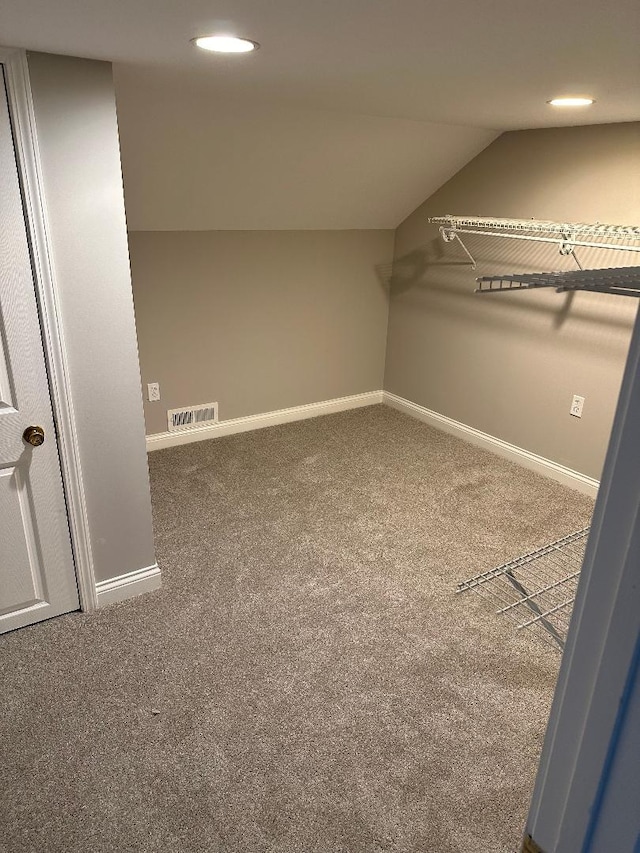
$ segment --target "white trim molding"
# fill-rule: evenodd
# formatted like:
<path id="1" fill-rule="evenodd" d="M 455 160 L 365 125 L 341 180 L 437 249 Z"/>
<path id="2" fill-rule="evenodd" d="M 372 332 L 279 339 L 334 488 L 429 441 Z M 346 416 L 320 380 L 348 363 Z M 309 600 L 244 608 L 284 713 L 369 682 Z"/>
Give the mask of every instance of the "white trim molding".
<path id="1" fill-rule="evenodd" d="M 133 571 L 107 580 L 101 581 L 96 584 L 96 591 L 97 607 L 102 608 L 108 605 L 128 599 L 138 595 L 156 590 L 161 587 L 161 573 L 158 564 Z"/>
<path id="2" fill-rule="evenodd" d="M 599 481 L 524 449 L 433 411 L 386 391 L 383 394 L 383 402 L 395 409 L 418 419 L 435 428 L 453 435 L 545 476 L 549 477 L 566 486 L 592 497 L 597 496 Z"/>
<path id="3" fill-rule="evenodd" d="M 49 230 L 43 185 L 41 164 L 37 141 L 36 125 L 26 51 L 14 49 L 0 48 L 0 59 L 5 69 L 8 95 L 15 135 L 17 160 L 23 186 L 27 225 L 29 232 L 34 270 L 34 275 L 54 416 L 56 424 L 61 471 L 64 486 L 81 609 L 87 612 L 94 610 L 98 605 L 90 534 L 66 352 L 62 322 L 58 303 L 55 272 L 50 246 Z"/>
<path id="4" fill-rule="evenodd" d="M 330 400 L 222 421 L 216 424 L 179 431 L 158 433 L 147 436 L 147 450 L 151 451 L 263 428 L 382 403 L 385 393 L 379 390 Z"/>

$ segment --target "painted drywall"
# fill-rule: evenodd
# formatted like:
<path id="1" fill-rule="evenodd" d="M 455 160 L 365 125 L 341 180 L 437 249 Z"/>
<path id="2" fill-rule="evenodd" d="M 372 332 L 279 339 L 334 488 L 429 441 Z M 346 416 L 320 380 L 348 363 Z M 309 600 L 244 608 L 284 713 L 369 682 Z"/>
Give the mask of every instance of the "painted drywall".
<path id="1" fill-rule="evenodd" d="M 255 95 L 250 101 L 222 95 L 173 73 L 155 70 L 150 74 L 138 66 L 115 67 L 117 103 L 121 132 L 122 158 L 128 223 L 131 230 L 300 230 L 393 228 L 421 202 L 497 136 L 494 130 L 291 106 L 266 102 Z M 232 74 L 224 78 L 230 86 Z"/>
<path id="2" fill-rule="evenodd" d="M 167 409 L 218 401 L 221 421 L 380 389 L 383 380 L 388 301 L 386 283 L 393 253 L 393 231 L 369 231 L 213 232 L 131 232 L 129 238 L 143 383 L 160 382 L 161 402 L 144 402 L 148 435 L 167 431 Z"/>
<path id="3" fill-rule="evenodd" d="M 50 230 L 52 256 L 68 362 L 96 579 L 102 581 L 155 563 L 138 359 L 129 266 L 113 82 L 109 63 L 32 52 L 28 58 L 35 113 L 37 141 L 42 163 L 44 196 Z"/>
<path id="4" fill-rule="evenodd" d="M 474 271 L 459 244 L 444 244 L 428 216 L 455 214 L 629 224 L 640 223 L 640 123 L 510 132 L 501 136 L 419 207 L 397 230 L 388 333 L 385 390 L 592 477 L 600 476 L 637 305 L 636 300 L 601 294 L 540 292 L 485 296 L 473 295 L 476 275 L 575 268 L 573 262 L 546 245 L 471 236 L 466 242 L 478 263 Z M 584 267 L 638 264 L 638 254 L 583 249 L 578 255 Z M 573 393 L 586 397 L 582 420 L 568 415 Z"/>

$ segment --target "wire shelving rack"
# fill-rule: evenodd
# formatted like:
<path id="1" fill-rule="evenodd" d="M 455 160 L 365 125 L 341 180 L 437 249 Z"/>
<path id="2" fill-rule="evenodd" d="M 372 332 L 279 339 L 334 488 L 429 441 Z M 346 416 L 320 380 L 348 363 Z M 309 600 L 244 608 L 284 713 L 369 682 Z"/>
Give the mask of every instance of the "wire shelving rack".
<path id="1" fill-rule="evenodd" d="M 458 241 L 475 269 L 476 262 L 460 235 L 468 234 L 556 244 L 561 255 L 572 256 L 577 268 L 571 271 L 492 275 L 478 277 L 476 292 L 482 294 L 511 292 L 540 288 L 553 288 L 558 292 L 583 291 L 640 297 L 640 265 L 584 270 L 574 251 L 579 247 L 635 252 L 640 252 L 640 226 L 555 222 L 544 220 L 448 215 L 432 217 L 427 221 L 438 226 L 444 242 Z M 540 636 L 562 651 L 564 647 L 590 527 L 586 527 L 554 542 L 460 583 L 456 592 L 475 591 L 488 597 L 497 607 L 497 614 L 513 619 L 518 629 L 535 628 Z"/>
<path id="2" fill-rule="evenodd" d="M 640 266 L 628 267 L 587 270 L 575 270 L 566 272 L 532 273 L 505 275 L 483 276 L 476 279 L 478 286 L 475 292 L 484 294 L 540 288 L 554 288 L 558 293 L 577 290 L 640 297 Z"/>
<path id="3" fill-rule="evenodd" d="M 544 639 L 560 651 L 564 649 L 566 637 L 590 528 L 586 527 L 490 570 L 476 575 L 458 584 L 457 593 L 472 591 L 482 594 L 496 607 L 496 614 L 510 618 L 519 630 L 527 628 L 536 631 L 540 639 Z"/>
<path id="4" fill-rule="evenodd" d="M 561 255 L 572 257 L 578 269 L 582 271 L 583 267 L 576 254 L 576 248 L 605 249 L 640 253 L 640 225 L 613 225 L 601 223 L 582 223 L 556 222 L 545 220 L 447 215 L 430 217 L 427 222 L 439 225 L 440 234 L 445 242 L 457 241 L 470 260 L 472 268 L 476 269 L 476 260 L 460 235 L 476 235 L 555 244 Z M 584 287 L 576 282 L 571 286 L 562 289 L 581 289 L 600 290 L 596 281 L 592 287 L 589 280 Z M 492 292 L 524 288 L 493 287 Z M 638 295 L 637 291 L 631 292 L 627 289 L 623 295 Z M 503 282 L 516 277 L 502 276 Z M 478 292 L 487 292 L 487 288 L 480 288 Z M 550 284 L 538 286 L 554 286 Z"/>
<path id="5" fill-rule="evenodd" d="M 485 236 L 553 243 L 557 244 L 565 254 L 570 254 L 572 247 L 582 247 L 640 252 L 640 226 L 630 225 L 615 225 L 600 223 L 581 223 L 555 222 L 546 220 L 447 215 L 430 217 L 427 222 L 439 225 L 442 237 L 447 243 L 457 238 L 459 234 L 475 234 Z"/>

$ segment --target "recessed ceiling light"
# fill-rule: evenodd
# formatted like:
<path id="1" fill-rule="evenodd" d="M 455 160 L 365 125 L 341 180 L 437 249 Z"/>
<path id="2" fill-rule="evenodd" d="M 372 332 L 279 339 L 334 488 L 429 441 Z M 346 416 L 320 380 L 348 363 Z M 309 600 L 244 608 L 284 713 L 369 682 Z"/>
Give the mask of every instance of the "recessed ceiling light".
<path id="1" fill-rule="evenodd" d="M 564 107 L 577 107 L 590 105 L 594 103 L 594 99 L 587 97 L 559 97 L 546 102 L 553 106 Z"/>
<path id="2" fill-rule="evenodd" d="M 191 40 L 198 48 L 210 51 L 222 53 L 245 53 L 257 50 L 260 45 L 256 42 L 248 39 L 225 35 L 210 35 L 195 38 Z"/>

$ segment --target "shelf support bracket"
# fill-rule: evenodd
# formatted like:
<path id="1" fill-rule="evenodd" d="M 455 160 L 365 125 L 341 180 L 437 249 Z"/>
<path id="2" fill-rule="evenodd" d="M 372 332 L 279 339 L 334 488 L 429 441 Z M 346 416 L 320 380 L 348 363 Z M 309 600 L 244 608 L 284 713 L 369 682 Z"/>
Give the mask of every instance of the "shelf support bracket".
<path id="1" fill-rule="evenodd" d="M 472 269 L 476 269 L 477 265 L 474 258 L 456 231 L 442 226 L 439 230 L 444 241 L 449 243 L 456 239 L 471 262 Z"/>
<path id="2" fill-rule="evenodd" d="M 578 269 L 583 270 L 583 268 L 575 252 L 575 244 L 572 239 L 572 235 L 566 234 L 559 246 L 559 254 L 563 256 L 571 255 L 576 264 Z"/>

